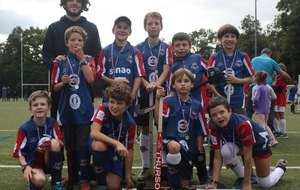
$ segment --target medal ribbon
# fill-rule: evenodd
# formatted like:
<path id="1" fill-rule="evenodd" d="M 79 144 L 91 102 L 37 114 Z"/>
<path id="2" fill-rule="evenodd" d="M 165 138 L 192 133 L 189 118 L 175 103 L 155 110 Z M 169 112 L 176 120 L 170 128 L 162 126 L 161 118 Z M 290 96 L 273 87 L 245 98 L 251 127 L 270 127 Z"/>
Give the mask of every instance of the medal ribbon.
<path id="1" fill-rule="evenodd" d="M 226 71 L 228 67 L 227 66 L 227 62 L 225 58 L 224 52 L 222 52 L 223 61 L 225 65 L 225 67 Z M 236 49 L 234 55 L 231 65 L 230 66 L 231 70 L 236 57 Z"/>
<path id="2" fill-rule="evenodd" d="M 153 55 L 152 50 L 152 48 L 148 40 L 149 51 L 150 49 L 151 56 L 153 56 L 157 58 L 157 64 L 158 64 L 160 52 L 161 50 L 161 42 L 160 44 L 158 52 L 157 57 Z"/>
<path id="3" fill-rule="evenodd" d="M 190 105 L 189 116 L 189 120 L 185 124 L 188 130 L 189 128 L 190 121 L 192 109 L 192 99 L 191 98 L 187 99 L 190 100 L 191 106 Z M 180 97 L 178 97 L 178 100 L 181 108 L 182 116 L 184 120 L 185 123 L 186 121 L 183 108 Z"/>
<path id="4" fill-rule="evenodd" d="M 114 44 L 112 44 L 111 53 L 112 64 L 113 72 L 114 76 L 116 73 L 116 69 L 118 62 L 119 57 L 126 46 L 128 44 L 126 43 L 122 48 L 118 54 L 116 58 L 116 62 L 114 64 L 114 58 L 113 54 L 114 50 L 113 51 Z"/>

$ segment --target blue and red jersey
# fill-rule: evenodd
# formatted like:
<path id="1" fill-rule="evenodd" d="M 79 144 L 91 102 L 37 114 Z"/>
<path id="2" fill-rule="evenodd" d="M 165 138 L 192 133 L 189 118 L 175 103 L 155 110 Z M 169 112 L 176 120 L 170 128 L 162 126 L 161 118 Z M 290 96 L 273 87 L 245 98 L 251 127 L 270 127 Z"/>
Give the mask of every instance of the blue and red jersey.
<path id="1" fill-rule="evenodd" d="M 208 66 L 212 67 L 216 67 L 220 69 L 222 71 L 229 71 L 237 78 L 243 78 L 254 75 L 254 70 L 252 66 L 251 60 L 247 54 L 239 50 L 235 50 L 234 55 L 232 56 L 228 56 L 223 48 L 222 50 L 212 55 L 208 63 Z M 245 108 L 244 84 L 232 84 L 230 100 L 230 106 L 233 108 Z M 228 85 L 225 79 L 226 76 L 223 76 L 223 80 L 215 86 L 218 93 L 224 97 L 227 98 L 227 91 Z"/>
<path id="2" fill-rule="evenodd" d="M 118 122 L 114 119 L 109 110 L 107 102 L 103 102 L 98 108 L 95 112 L 93 118 L 92 116 L 92 121 L 97 123 L 101 125 L 102 127 L 100 132 L 104 134 L 119 141 L 127 147 L 127 149 L 132 149 L 134 144 L 134 140 L 136 125 L 134 120 L 128 110 L 127 110 L 123 113 L 123 117 L 121 122 Z"/>
<path id="3" fill-rule="evenodd" d="M 268 135 L 264 128 L 252 120 L 245 116 L 240 114 L 232 113 L 230 120 L 227 127 L 220 127 L 213 123 L 211 129 L 211 140 L 213 149 L 220 149 L 223 144 L 230 142 L 238 145 L 245 146 L 253 146 L 253 151 L 265 150 L 267 148 L 269 139 Z"/>
<path id="4" fill-rule="evenodd" d="M 63 136 L 59 126 L 55 119 L 48 117 L 44 126 L 37 126 L 34 121 L 32 116 L 29 120 L 22 124 L 18 130 L 18 132 L 16 141 L 13 152 L 13 157 L 15 158 L 19 158 L 20 156 L 24 156 L 26 160 L 27 163 L 32 163 L 35 157 L 39 141 L 43 136 L 45 134 L 51 135 L 51 137 L 59 140 L 63 142 L 64 142 Z"/>
<path id="5" fill-rule="evenodd" d="M 98 61 L 98 65 L 100 69 L 97 73 L 98 77 L 105 76 L 112 79 L 125 78 L 129 81 L 131 89 L 133 86 L 135 77 L 142 77 L 146 76 L 141 52 L 136 48 L 132 46 L 129 42 L 123 47 L 118 47 L 115 42 L 102 49 L 100 53 Z"/>
<path id="6" fill-rule="evenodd" d="M 66 114 L 67 108 L 67 103 L 70 104 L 70 109 L 71 125 L 90 124 L 92 115 L 93 117 L 94 110 L 94 106 L 91 98 L 91 94 L 90 87 L 84 76 L 83 70 L 80 65 L 80 61 L 69 51 L 67 54 L 68 60 L 55 62 L 54 63 L 52 75 L 52 85 L 54 85 L 61 82 L 63 74 L 66 74 L 70 76 L 70 81 L 68 87 L 68 89 L 64 88 L 61 91 L 61 95 L 59 100 L 58 109 L 58 113 L 57 118 L 60 125 L 67 125 L 67 118 Z M 96 77 L 95 64 L 93 57 L 87 57 L 86 61 L 93 72 L 93 76 Z M 70 95 L 69 100 L 67 98 L 67 89 Z"/>
<path id="7" fill-rule="evenodd" d="M 173 57 L 172 46 L 164 42 L 160 41 L 156 44 L 154 45 L 148 42 L 148 38 L 143 42 L 139 43 L 136 47 L 137 48 L 141 51 L 143 59 L 144 66 L 146 74 L 145 80 L 150 83 L 152 82 L 156 82 L 162 73 L 163 71 L 163 66 L 168 65 L 172 66 L 173 64 Z M 140 97 L 148 97 L 149 95 L 145 88 L 141 88 L 140 91 Z M 165 88 L 167 88 L 167 80 L 164 85 L 161 85 Z"/>
<path id="8" fill-rule="evenodd" d="M 191 98 L 184 102 L 175 94 L 174 96 L 169 96 L 165 98 L 163 102 L 163 137 L 164 141 L 167 140 L 175 140 L 180 143 L 185 152 L 187 152 L 188 160 L 189 160 L 193 157 L 191 156 L 197 152 L 196 143 L 197 137 L 202 136 L 207 136 L 206 121 L 202 107 L 199 101 L 193 98 Z"/>
<path id="9" fill-rule="evenodd" d="M 206 74 L 207 69 L 207 65 L 205 60 L 204 59 L 201 55 L 197 54 L 188 53 L 182 60 L 178 60 L 170 69 L 169 88 L 170 91 L 174 91 L 176 90 L 172 88 L 172 77 L 175 72 L 179 69 L 181 68 L 185 68 L 189 70 L 193 73 L 194 77 L 194 84 L 195 86 L 202 83 L 203 75 Z M 201 104 L 203 108 L 204 104 L 202 96 L 202 88 L 200 87 L 191 92 L 191 96 L 195 99 L 199 101 Z"/>

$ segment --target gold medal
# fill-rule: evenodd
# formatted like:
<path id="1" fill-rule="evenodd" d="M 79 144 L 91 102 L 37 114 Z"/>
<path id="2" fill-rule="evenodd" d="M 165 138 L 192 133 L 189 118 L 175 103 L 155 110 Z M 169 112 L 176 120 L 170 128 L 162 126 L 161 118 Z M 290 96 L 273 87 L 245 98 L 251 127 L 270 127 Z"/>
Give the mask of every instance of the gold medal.
<path id="1" fill-rule="evenodd" d="M 189 136 L 187 134 L 185 137 L 185 140 L 189 140 Z"/>
<path id="2" fill-rule="evenodd" d="M 158 70 L 155 70 L 156 75 L 158 72 Z"/>
<path id="3" fill-rule="evenodd" d="M 115 74 L 113 74 L 112 77 L 113 80 L 115 78 Z"/>
<path id="4" fill-rule="evenodd" d="M 73 87 L 77 90 L 79 89 L 79 85 L 77 84 Z"/>
<path id="5" fill-rule="evenodd" d="M 113 158 L 114 161 L 117 161 L 118 159 L 117 155 L 116 157 L 115 155 Z"/>
<path id="6" fill-rule="evenodd" d="M 232 163 L 233 166 L 236 166 L 237 164 L 236 160 L 235 159 Z"/>

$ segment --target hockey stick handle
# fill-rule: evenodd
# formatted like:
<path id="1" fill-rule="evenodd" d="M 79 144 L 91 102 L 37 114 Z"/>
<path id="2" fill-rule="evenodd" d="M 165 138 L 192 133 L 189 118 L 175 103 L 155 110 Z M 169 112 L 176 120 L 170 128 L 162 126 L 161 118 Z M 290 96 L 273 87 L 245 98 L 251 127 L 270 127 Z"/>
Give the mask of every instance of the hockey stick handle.
<path id="1" fill-rule="evenodd" d="M 160 97 L 159 101 L 158 118 L 158 129 L 157 144 L 156 155 L 155 164 L 154 181 L 154 189 L 156 190 L 160 190 L 161 184 L 161 171 L 162 159 L 161 155 L 162 147 L 162 120 L 163 102 L 163 97 Z"/>

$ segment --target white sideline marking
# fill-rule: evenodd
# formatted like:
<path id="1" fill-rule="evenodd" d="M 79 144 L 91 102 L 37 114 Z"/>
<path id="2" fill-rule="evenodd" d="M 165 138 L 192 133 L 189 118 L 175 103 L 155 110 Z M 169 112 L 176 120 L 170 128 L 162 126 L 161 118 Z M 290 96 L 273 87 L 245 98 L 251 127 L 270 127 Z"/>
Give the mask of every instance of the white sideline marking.
<path id="1" fill-rule="evenodd" d="M 18 165 L 0 165 L 0 168 L 20 168 L 20 166 Z M 287 166 L 287 169 L 300 169 L 300 166 Z M 133 166 L 132 169 L 142 169 L 142 167 L 140 166 Z M 226 167 L 222 167 L 222 169 L 226 169 Z M 62 167 L 65 168 L 67 168 L 67 166 Z M 274 167 L 271 167 L 272 170 Z M 255 168 L 254 166 L 253 168 Z M 194 169 L 196 169 L 195 167 Z"/>

